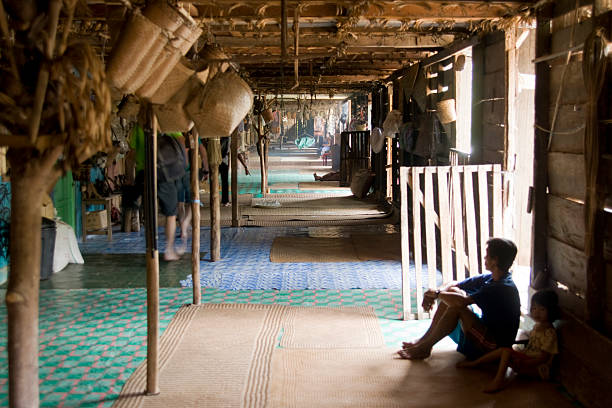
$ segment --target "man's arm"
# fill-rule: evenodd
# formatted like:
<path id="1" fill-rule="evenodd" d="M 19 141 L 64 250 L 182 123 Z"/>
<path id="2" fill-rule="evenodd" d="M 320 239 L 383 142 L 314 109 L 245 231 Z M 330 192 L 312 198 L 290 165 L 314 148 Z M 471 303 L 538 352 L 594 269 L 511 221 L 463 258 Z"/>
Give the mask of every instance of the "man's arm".
<path id="1" fill-rule="evenodd" d="M 442 285 L 437 289 L 428 289 L 424 294 L 422 305 L 425 311 L 431 310 L 436 300 L 439 299 L 449 306 L 454 307 L 463 307 L 475 302 L 467 294 L 467 293 L 458 286 L 460 282 L 456 281 L 452 281 Z"/>
<path id="2" fill-rule="evenodd" d="M 244 153 L 238 153 L 237 156 L 237 158 L 240 162 L 244 168 L 245 172 L 246 175 L 250 175 L 250 173 L 247 165 L 245 160 L 245 156 Z"/>
<path id="3" fill-rule="evenodd" d="M 474 303 L 471 297 L 466 295 L 465 292 L 461 293 L 456 291 L 448 290 L 450 291 L 440 292 L 438 296 L 439 299 L 450 307 L 464 307 Z"/>

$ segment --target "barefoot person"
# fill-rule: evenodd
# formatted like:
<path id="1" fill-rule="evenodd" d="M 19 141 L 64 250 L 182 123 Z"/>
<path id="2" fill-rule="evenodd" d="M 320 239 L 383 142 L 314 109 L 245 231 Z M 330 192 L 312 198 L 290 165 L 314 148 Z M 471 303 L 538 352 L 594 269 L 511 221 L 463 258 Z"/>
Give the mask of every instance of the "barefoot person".
<path id="1" fill-rule="evenodd" d="M 491 273 L 469 278 L 459 283 L 453 282 L 444 285 L 436 290 L 430 289 L 425 292 L 422 305 L 426 311 L 432 310 L 435 300 L 440 301 L 428 331 L 417 342 L 404 342 L 401 350 L 397 352 L 402 359 L 423 359 L 429 357 L 432 347 L 448 334 L 458 345 L 457 350 L 466 356 L 471 361 L 499 347 L 510 347 L 515 339 L 519 324 L 520 312 L 519 294 L 509 271 L 517 252 L 515 244 L 509 240 L 498 238 L 492 238 L 487 243 L 485 266 Z M 469 305 L 476 304 L 482 311 L 482 318 L 473 312 Z"/>
<path id="2" fill-rule="evenodd" d="M 457 368 L 472 368 L 487 363 L 499 361 L 498 369 L 495 377 L 489 385 L 485 388 L 484 392 L 495 392 L 501 390 L 505 385 L 505 377 L 508 366 L 519 374 L 548 380 L 550 376 L 550 368 L 554 355 L 558 353 L 557 337 L 555 328 L 552 324 L 559 316 L 558 296 L 553 290 L 544 290 L 534 294 L 531 301 L 530 314 L 536 324 L 530 333 L 528 343 L 524 350 L 515 350 L 509 347 L 498 348 L 473 361 L 464 361 L 457 364 Z"/>

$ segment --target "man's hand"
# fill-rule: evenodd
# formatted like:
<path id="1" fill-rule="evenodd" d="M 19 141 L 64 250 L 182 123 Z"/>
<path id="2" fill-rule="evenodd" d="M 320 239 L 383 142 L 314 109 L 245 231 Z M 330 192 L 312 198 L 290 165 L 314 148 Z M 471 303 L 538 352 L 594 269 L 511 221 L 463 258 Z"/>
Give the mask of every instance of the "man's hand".
<path id="1" fill-rule="evenodd" d="M 424 311 L 428 312 L 432 309 L 436 299 L 437 299 L 438 295 L 437 291 L 432 289 L 428 289 L 424 294 L 422 304 Z"/>

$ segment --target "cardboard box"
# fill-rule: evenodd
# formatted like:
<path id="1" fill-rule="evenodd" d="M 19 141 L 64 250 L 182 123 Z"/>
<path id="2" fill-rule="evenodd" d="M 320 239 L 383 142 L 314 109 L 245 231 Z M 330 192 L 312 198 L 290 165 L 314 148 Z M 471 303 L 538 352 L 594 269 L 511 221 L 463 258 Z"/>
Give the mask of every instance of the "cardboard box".
<path id="1" fill-rule="evenodd" d="M 107 214 L 106 210 L 100 210 L 98 211 L 91 211 L 86 213 L 87 230 L 98 230 L 102 229 L 107 228 Z"/>

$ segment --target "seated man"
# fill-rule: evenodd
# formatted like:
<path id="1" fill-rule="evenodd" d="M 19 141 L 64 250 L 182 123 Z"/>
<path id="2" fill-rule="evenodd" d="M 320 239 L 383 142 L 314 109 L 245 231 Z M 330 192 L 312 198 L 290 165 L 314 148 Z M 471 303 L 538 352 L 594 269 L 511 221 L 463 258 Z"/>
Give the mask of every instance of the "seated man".
<path id="1" fill-rule="evenodd" d="M 515 244 L 509 240 L 498 238 L 492 238 L 487 243 L 485 266 L 491 273 L 469 278 L 459 283 L 453 282 L 444 285 L 437 290 L 430 289 L 425 292 L 422 305 L 426 311 L 431 310 L 435 300 L 440 300 L 429 330 L 417 342 L 404 342 L 398 354 L 405 359 L 423 359 L 429 357 L 432 347 L 448 334 L 458 345 L 457 350 L 471 360 L 475 359 L 498 347 L 510 347 L 515 339 L 519 324 L 520 312 L 520 301 L 518 291 L 512 279 L 509 269 L 513 262 L 517 252 Z M 482 311 L 482 318 L 475 314 L 468 306 L 475 303 Z"/>

